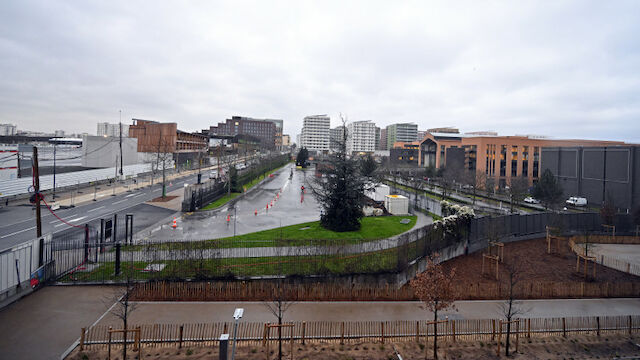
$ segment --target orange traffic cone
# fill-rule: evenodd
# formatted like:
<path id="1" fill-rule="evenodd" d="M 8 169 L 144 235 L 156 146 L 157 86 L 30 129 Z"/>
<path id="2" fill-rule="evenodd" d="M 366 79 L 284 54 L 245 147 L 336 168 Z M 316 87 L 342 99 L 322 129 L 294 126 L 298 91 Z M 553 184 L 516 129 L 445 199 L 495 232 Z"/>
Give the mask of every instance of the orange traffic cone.
<path id="1" fill-rule="evenodd" d="M 254 215 L 257 216 L 257 209 L 254 210 Z"/>
<path id="2" fill-rule="evenodd" d="M 175 229 L 177 228 L 177 224 L 176 217 L 174 217 L 173 220 L 172 224 L 172 228 Z"/>

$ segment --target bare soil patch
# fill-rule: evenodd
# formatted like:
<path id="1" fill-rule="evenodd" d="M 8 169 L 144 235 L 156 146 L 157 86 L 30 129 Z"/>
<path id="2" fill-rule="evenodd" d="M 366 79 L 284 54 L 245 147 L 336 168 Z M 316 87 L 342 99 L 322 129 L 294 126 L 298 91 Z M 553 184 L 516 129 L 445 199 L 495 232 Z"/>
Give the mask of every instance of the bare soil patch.
<path id="1" fill-rule="evenodd" d="M 619 357 L 631 357 L 639 355 L 638 336 L 633 337 L 604 335 L 600 337 L 583 335 L 566 338 L 560 337 L 550 337 L 521 339 L 517 353 L 515 353 L 515 343 L 511 344 L 512 359 L 591 359 Z M 335 343 L 294 344 L 294 359 L 321 360 L 363 360 L 367 359 L 380 360 L 397 359 L 394 349 L 405 359 L 423 359 L 426 351 L 429 358 L 433 357 L 431 341 L 426 345 L 413 342 L 380 343 L 360 342 L 342 345 Z M 495 359 L 504 358 L 504 341 L 501 348 L 501 357 L 496 356 L 496 342 L 465 341 L 439 343 L 439 359 Z M 214 346 L 186 346 L 181 349 L 170 347 L 143 346 L 141 359 L 218 359 L 218 347 Z M 263 346 L 242 344 L 237 348 L 236 359 L 267 359 Z M 67 358 L 72 360 L 91 359 L 107 359 L 107 350 L 86 350 L 81 353 L 77 347 Z M 111 359 L 121 359 L 121 348 L 113 346 Z M 270 347 L 271 359 L 277 359 L 277 344 L 273 343 Z M 284 358 L 289 360 L 289 343 L 283 343 Z M 139 354 L 129 348 L 127 359 L 137 359 Z"/>
<path id="2" fill-rule="evenodd" d="M 151 202 L 167 202 L 172 200 L 178 197 L 179 196 L 170 196 L 168 195 L 163 198 L 161 197 L 154 198 Z"/>
<path id="3" fill-rule="evenodd" d="M 561 245 L 559 253 L 547 254 L 547 243 L 545 238 L 507 243 L 504 247 L 504 262 L 508 264 L 518 263 L 521 269 L 519 276 L 521 281 L 581 282 L 585 279 L 581 273 L 576 273 L 576 256 L 569 248 L 566 242 Z M 494 262 L 485 260 L 485 274 L 482 273 L 483 250 L 472 254 L 455 258 L 443 264 L 446 271 L 454 267 L 456 268 L 456 282 L 467 284 L 487 282 L 495 283 L 495 267 Z M 588 281 L 601 283 L 608 282 L 631 282 L 640 281 L 640 277 L 598 265 L 596 271 L 596 279 Z M 499 270 L 499 276 L 500 282 L 506 285 L 507 275 L 506 269 L 500 263 Z M 591 273 L 591 263 L 588 271 Z M 554 243 L 551 248 L 556 248 Z"/>

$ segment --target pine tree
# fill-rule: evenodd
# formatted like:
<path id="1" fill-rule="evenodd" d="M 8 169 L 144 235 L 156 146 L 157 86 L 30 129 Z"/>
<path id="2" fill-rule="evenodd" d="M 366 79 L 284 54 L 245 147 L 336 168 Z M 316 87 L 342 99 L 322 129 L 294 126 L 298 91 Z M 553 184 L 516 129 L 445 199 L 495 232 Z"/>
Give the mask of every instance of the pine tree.
<path id="1" fill-rule="evenodd" d="M 549 169 L 546 169 L 543 173 L 538 182 L 534 186 L 532 193 L 533 197 L 541 201 L 544 205 L 546 210 L 547 208 L 552 207 L 560 202 L 562 198 L 563 192 L 561 185 L 557 183 L 557 181 L 555 177 Z"/>

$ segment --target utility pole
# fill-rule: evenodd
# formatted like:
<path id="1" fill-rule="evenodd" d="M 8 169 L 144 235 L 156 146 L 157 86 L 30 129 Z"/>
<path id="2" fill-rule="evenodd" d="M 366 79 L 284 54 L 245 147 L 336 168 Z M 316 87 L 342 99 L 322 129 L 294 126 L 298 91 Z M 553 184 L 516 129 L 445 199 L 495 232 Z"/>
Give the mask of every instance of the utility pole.
<path id="1" fill-rule="evenodd" d="M 56 153 L 57 145 L 58 144 L 54 143 L 54 154 L 53 173 L 53 199 L 55 202 L 56 196 Z"/>
<path id="2" fill-rule="evenodd" d="M 35 187 L 34 192 L 35 190 L 36 204 L 36 221 L 37 237 L 41 237 L 42 235 L 41 213 L 40 204 L 40 194 L 39 189 L 40 191 L 39 173 L 38 156 L 37 147 L 33 146 L 33 174 L 35 182 Z"/>
<path id="3" fill-rule="evenodd" d="M 121 110 L 119 110 L 120 115 L 119 130 L 119 136 L 120 156 L 120 175 L 122 178 L 123 174 L 123 158 L 122 139 L 122 133 Z"/>

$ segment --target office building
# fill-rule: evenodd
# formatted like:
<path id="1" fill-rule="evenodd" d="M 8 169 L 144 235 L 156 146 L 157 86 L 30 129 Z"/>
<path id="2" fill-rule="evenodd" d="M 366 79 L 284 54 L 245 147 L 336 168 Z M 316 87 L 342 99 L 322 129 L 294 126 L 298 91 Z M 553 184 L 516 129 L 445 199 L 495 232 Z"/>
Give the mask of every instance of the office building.
<path id="1" fill-rule="evenodd" d="M 137 139 L 137 151 L 143 153 L 162 153 L 185 154 L 185 156 L 180 155 L 180 160 L 191 161 L 200 153 L 207 151 L 208 147 L 208 137 L 201 134 L 185 132 L 177 129 L 177 123 L 160 123 L 156 121 L 137 119 L 132 119 L 134 124 L 129 127 L 129 136 Z M 182 161 L 176 161 L 181 165 Z"/>
<path id="2" fill-rule="evenodd" d="M 248 135 L 259 139 L 260 143 L 260 147 L 267 149 L 279 149 L 282 145 L 282 120 L 264 119 L 260 119 L 238 116 L 232 116 L 232 118 L 220 123 L 216 126 L 211 126 L 209 130 L 209 135 L 229 136 Z"/>
<path id="3" fill-rule="evenodd" d="M 589 205 L 602 205 L 606 200 L 611 201 L 615 207 L 622 211 L 632 211 L 640 206 L 640 145 L 618 145 L 614 146 L 543 147 L 541 151 L 541 159 L 542 163 L 541 172 L 548 168 L 556 176 L 558 183 L 562 186 L 565 197 L 577 196 L 586 198 Z"/>
<path id="4" fill-rule="evenodd" d="M 416 141 L 414 142 L 396 142 L 393 147 L 393 148 L 389 150 L 389 161 L 391 165 L 402 167 L 404 166 L 409 167 L 413 167 L 418 166 L 419 152 L 420 143 Z"/>
<path id="5" fill-rule="evenodd" d="M 381 132 L 381 128 L 376 126 L 375 129 L 375 150 L 380 150 L 380 142 Z"/>
<path id="6" fill-rule="evenodd" d="M 328 152 L 330 144 L 330 118 L 326 115 L 313 115 L 307 116 L 303 119 L 303 125 L 300 139 L 301 143 L 300 147 L 303 147 L 310 151 L 323 152 Z"/>
<path id="7" fill-rule="evenodd" d="M 397 124 L 393 124 L 386 127 L 387 150 L 393 148 L 394 143 L 399 142 L 412 142 L 417 140 L 417 131 L 418 127 L 417 124 L 411 123 L 399 123 Z"/>
<path id="8" fill-rule="evenodd" d="M 380 131 L 380 135 L 379 140 L 378 150 L 388 151 L 389 149 L 387 143 L 387 130 L 386 128 L 382 128 Z"/>
<path id="9" fill-rule="evenodd" d="M 363 121 L 356 121 L 352 122 L 347 125 L 347 132 L 348 132 L 346 149 L 348 154 L 363 153 L 373 153 L 375 150 L 375 124 L 370 120 L 365 120 Z"/>
<path id="10" fill-rule="evenodd" d="M 129 125 L 117 123 L 115 124 L 104 122 L 97 124 L 97 136 L 116 137 L 120 137 L 120 125 L 122 129 L 122 137 L 129 137 Z"/>
<path id="11" fill-rule="evenodd" d="M 449 128 L 442 128 L 438 129 L 431 129 L 420 142 L 419 166 L 441 168 L 454 163 L 447 160 L 447 148 L 464 148 L 464 161 L 463 168 L 495 179 L 498 187 L 503 188 L 510 183 L 512 177 L 524 177 L 529 179 L 529 183 L 533 184 L 539 177 L 541 173 L 541 148 L 546 147 L 593 146 L 624 145 L 622 142 L 567 139 L 563 140 L 551 139 L 539 136 L 526 135 L 520 136 L 499 136 L 494 132 L 478 132 L 462 134 L 455 129 Z"/>
<path id="12" fill-rule="evenodd" d="M 282 136 L 282 147 L 283 149 L 287 148 L 291 146 L 291 139 L 290 135 L 284 134 Z"/>

